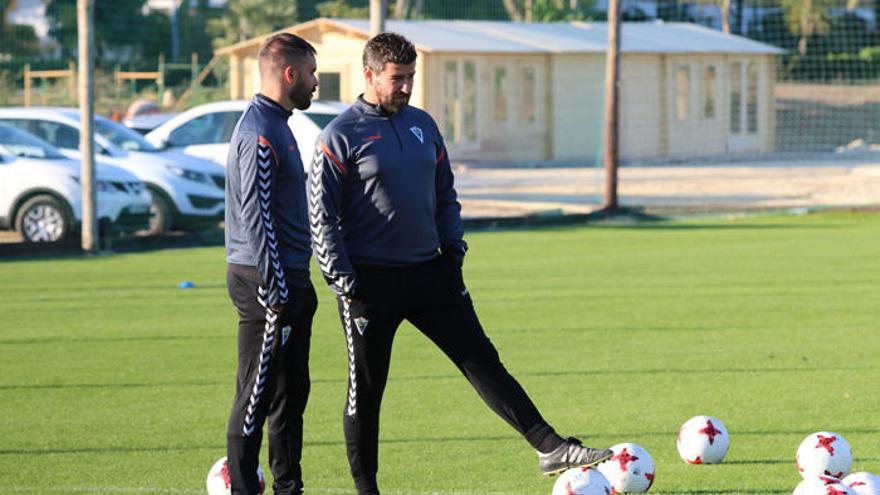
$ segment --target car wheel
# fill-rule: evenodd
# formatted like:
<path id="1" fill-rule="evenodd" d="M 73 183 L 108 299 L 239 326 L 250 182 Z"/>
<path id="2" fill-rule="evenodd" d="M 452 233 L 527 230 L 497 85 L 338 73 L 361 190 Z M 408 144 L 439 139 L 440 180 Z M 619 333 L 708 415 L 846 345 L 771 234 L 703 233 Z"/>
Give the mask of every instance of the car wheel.
<path id="1" fill-rule="evenodd" d="M 159 193 L 152 191 L 152 200 L 150 208 L 149 228 L 145 231 L 147 235 L 153 235 L 164 234 L 170 230 L 172 223 L 172 211 L 171 207 L 165 198 Z"/>
<path id="2" fill-rule="evenodd" d="M 57 198 L 47 195 L 39 195 L 27 200 L 18 211 L 16 219 L 16 229 L 22 236 L 26 242 L 60 242 L 68 236 L 72 227 L 70 218 L 67 214 L 68 209 Z"/>

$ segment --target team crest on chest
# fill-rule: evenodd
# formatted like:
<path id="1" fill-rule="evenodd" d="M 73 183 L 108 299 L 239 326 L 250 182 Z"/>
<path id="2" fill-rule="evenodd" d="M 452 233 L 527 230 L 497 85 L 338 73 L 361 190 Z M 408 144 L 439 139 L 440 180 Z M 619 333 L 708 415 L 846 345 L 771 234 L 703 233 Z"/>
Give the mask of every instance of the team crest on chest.
<path id="1" fill-rule="evenodd" d="M 421 128 L 417 126 L 413 126 L 409 128 L 413 135 L 421 142 L 419 143 L 424 144 L 424 136 L 423 132 Z"/>

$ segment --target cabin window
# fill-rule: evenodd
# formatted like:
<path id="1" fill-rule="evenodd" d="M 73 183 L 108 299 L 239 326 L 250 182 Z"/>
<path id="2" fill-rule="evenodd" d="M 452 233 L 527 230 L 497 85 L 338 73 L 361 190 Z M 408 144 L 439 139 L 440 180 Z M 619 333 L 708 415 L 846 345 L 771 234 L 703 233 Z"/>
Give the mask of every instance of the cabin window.
<path id="1" fill-rule="evenodd" d="M 536 70 L 534 66 L 527 66 L 522 68 L 522 87 L 523 93 L 521 111 L 521 121 L 528 124 L 534 124 L 536 120 L 537 89 Z"/>
<path id="2" fill-rule="evenodd" d="M 323 100 L 328 100 L 339 101 L 341 98 L 341 93 L 340 72 L 319 72 L 318 75 L 319 82 L 318 97 Z"/>
<path id="3" fill-rule="evenodd" d="M 746 129 L 749 134 L 756 134 L 758 131 L 758 72 L 757 65 L 753 62 L 749 62 L 746 71 L 746 79 L 747 83 L 746 90 Z"/>
<path id="4" fill-rule="evenodd" d="M 508 71 L 506 66 L 495 66 L 493 72 L 493 92 L 494 114 L 494 121 L 497 123 L 506 123 L 508 120 L 508 101 L 506 96 L 507 90 Z"/>
<path id="5" fill-rule="evenodd" d="M 675 72 L 675 86 L 676 96 L 675 100 L 676 106 L 676 119 L 680 121 L 687 120 L 690 115 L 690 69 L 686 66 L 678 66 Z"/>
<path id="6" fill-rule="evenodd" d="M 458 65 L 457 61 L 448 61 L 444 63 L 443 77 L 444 99 L 443 111 L 444 121 L 444 135 L 446 140 L 452 142 L 458 141 L 457 134 L 460 111 L 460 104 L 458 92 Z"/>
<path id="7" fill-rule="evenodd" d="M 463 79 L 464 113 L 464 120 L 463 124 L 464 136 L 464 141 L 471 142 L 477 141 L 477 126 L 478 128 L 477 115 L 478 109 L 476 63 L 472 61 L 465 61 L 463 64 Z"/>
<path id="8" fill-rule="evenodd" d="M 742 112 L 741 108 L 742 104 L 742 64 L 738 62 L 731 63 L 730 74 L 730 132 L 733 134 L 738 134 L 742 132 Z"/>
<path id="9" fill-rule="evenodd" d="M 710 65 L 706 67 L 704 73 L 703 90 L 704 94 L 703 103 L 703 116 L 705 120 L 710 120 L 715 118 L 717 113 L 716 104 L 716 70 L 715 66 Z"/>
<path id="10" fill-rule="evenodd" d="M 443 64 L 443 126 L 445 139 L 450 142 L 457 143 L 471 143 L 478 141 L 478 102 L 477 71 L 476 62 L 469 60 L 462 61 L 450 60 Z"/>

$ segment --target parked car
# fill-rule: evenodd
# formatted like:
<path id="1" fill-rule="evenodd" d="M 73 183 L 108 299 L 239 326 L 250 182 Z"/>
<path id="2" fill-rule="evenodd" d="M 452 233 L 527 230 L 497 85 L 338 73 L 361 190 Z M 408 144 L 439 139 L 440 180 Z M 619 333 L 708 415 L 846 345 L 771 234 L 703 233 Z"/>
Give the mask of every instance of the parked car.
<path id="1" fill-rule="evenodd" d="M 19 231 L 26 242 L 59 242 L 77 232 L 81 223 L 82 207 L 80 182 L 81 166 L 79 162 L 68 158 L 47 142 L 11 126 L 0 124 L 0 229 Z M 103 231 L 130 232 L 147 228 L 151 198 L 143 183 L 133 174 L 117 167 L 97 163 L 94 186 L 96 193 L 96 215 Z"/>
<path id="2" fill-rule="evenodd" d="M 194 229 L 215 225 L 223 218 L 225 170 L 215 164 L 174 151 L 159 150 L 134 131 L 103 117 L 95 116 L 95 136 L 96 154 L 104 161 L 130 171 L 144 182 L 152 195 L 151 215 L 149 232 L 155 234 L 174 229 Z M 79 135 L 80 123 L 78 110 L 67 108 L 0 108 L 0 121 L 20 128 L 46 140 L 71 158 L 79 159 Z"/>
<path id="3" fill-rule="evenodd" d="M 146 139 L 158 148 L 180 150 L 185 154 L 207 159 L 225 167 L 229 142 L 234 128 L 249 102 L 248 100 L 228 100 L 200 105 L 192 108 L 170 119 L 145 135 Z M 349 106 L 339 102 L 315 100 L 306 111 L 295 110 L 288 122 L 297 142 L 304 167 L 308 168 L 313 156 L 316 139 L 324 127 Z"/>
<path id="4" fill-rule="evenodd" d="M 131 129 L 143 135 L 146 134 L 165 122 L 166 122 L 178 114 L 178 112 L 169 112 L 165 113 L 149 113 L 127 117 L 122 120 L 122 124 Z"/>

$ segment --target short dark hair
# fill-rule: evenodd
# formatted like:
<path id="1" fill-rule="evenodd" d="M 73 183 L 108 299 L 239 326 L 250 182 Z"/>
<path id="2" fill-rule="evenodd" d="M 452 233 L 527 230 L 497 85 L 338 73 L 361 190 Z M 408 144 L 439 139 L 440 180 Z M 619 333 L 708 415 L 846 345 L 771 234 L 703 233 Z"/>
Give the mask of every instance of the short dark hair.
<path id="1" fill-rule="evenodd" d="M 298 36 L 290 33 L 280 33 L 271 36 L 264 41 L 259 51 L 258 59 L 259 67 L 261 72 L 266 69 L 279 68 L 306 57 L 316 55 L 316 50 L 309 42 Z"/>
<path id="2" fill-rule="evenodd" d="M 387 62 L 406 65 L 414 63 L 417 57 L 417 53 L 413 44 L 403 36 L 399 34 L 391 32 L 386 32 L 375 35 L 368 40 L 364 48 L 363 55 L 363 63 L 364 67 L 370 67 L 375 73 L 381 73 Z"/>

